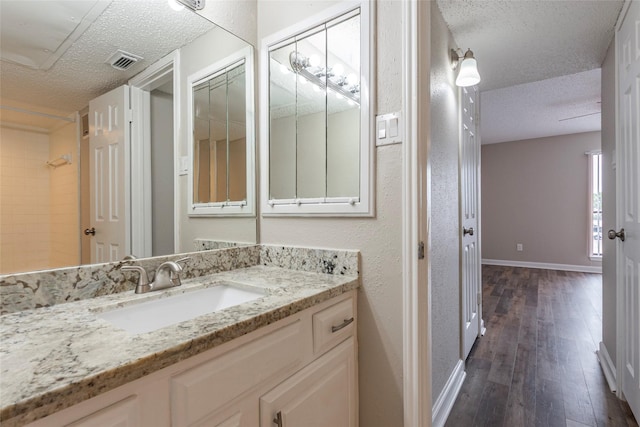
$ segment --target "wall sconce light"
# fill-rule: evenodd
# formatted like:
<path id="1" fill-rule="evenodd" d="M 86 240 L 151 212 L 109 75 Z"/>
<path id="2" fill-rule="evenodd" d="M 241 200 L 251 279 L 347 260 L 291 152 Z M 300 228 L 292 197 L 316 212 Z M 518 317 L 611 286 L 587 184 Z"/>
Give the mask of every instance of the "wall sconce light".
<path id="1" fill-rule="evenodd" d="M 457 51 L 451 48 L 451 54 L 452 68 L 456 69 L 462 58 L 459 72 L 455 82 L 458 87 L 466 87 L 475 85 L 479 83 L 481 79 L 477 67 L 477 62 L 472 52 L 469 48 L 466 53 L 462 56 L 462 50 Z"/>

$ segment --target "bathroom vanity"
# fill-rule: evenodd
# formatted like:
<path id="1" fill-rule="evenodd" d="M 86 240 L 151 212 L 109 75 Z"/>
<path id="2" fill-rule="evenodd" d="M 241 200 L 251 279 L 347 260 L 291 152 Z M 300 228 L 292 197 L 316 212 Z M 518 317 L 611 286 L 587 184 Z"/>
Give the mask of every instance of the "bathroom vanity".
<path id="1" fill-rule="evenodd" d="M 223 271 L 225 251 L 259 252 L 255 247 L 197 253 L 198 265 L 208 258 L 215 273 L 185 279 L 180 287 L 137 295 L 131 291 L 7 314 L 0 317 L 0 368 L 1 421 L 3 426 L 191 426 L 306 426 L 315 425 L 358 426 L 356 289 L 359 285 L 358 252 L 305 250 L 261 246 L 255 265 Z M 107 312 L 196 292 L 218 286 L 228 286 L 263 292 L 255 299 L 148 332 L 126 331 L 100 316 Z M 15 283 L 13 279 L 1 284 Z"/>

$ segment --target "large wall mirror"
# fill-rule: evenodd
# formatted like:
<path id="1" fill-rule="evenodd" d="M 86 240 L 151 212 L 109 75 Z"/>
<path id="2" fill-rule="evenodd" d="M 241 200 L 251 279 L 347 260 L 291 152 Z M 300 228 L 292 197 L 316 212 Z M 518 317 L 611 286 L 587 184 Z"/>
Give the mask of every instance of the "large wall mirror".
<path id="1" fill-rule="evenodd" d="M 129 198 L 128 210 L 122 214 L 128 221 L 127 252 L 137 256 L 151 256 L 257 242 L 256 218 L 190 218 L 186 212 L 189 204 L 187 174 L 191 167 L 188 162 L 187 108 L 188 76 L 241 51 L 243 56 L 253 49 L 249 44 L 199 15 L 216 16 L 213 2 L 197 13 L 166 0 L 62 0 L 40 1 L 0 1 L 0 174 L 3 178 L 0 193 L 0 275 L 92 263 L 89 247 L 94 236 L 83 233 L 95 227 L 95 236 L 104 231 L 89 219 L 90 192 L 89 130 L 91 119 L 87 113 L 90 101 L 128 83 L 133 107 L 130 145 L 131 157 L 146 156 L 144 169 L 119 164 L 118 174 L 124 175 Z M 250 200 L 249 193 L 241 194 L 246 175 L 255 168 L 252 148 L 245 148 L 245 163 L 236 163 L 236 129 L 244 123 L 253 130 L 253 108 L 247 113 L 239 102 L 228 110 L 228 146 L 214 148 L 217 163 L 227 156 L 225 177 L 217 180 L 220 190 L 213 199 L 227 191 L 226 199 Z M 224 87 L 233 98 L 238 89 L 253 96 L 253 86 L 240 87 L 240 73 L 253 82 L 253 63 L 244 63 L 244 69 L 228 70 L 226 86 L 217 84 L 221 77 L 216 75 L 210 87 L 215 92 Z M 143 226 L 152 238 L 144 245 L 132 243 Z M 140 101 L 150 108 L 139 115 L 135 109 Z M 171 68 L 159 67 L 169 56 L 174 61 Z M 143 138 L 138 130 L 143 122 L 149 131 Z M 135 223 L 143 210 L 149 219 Z M 227 190 L 221 189 L 225 178 Z M 134 252 L 143 246 L 142 254 Z M 210 104 L 212 111 L 220 108 Z"/>
<path id="2" fill-rule="evenodd" d="M 255 145 L 253 111 L 254 100 L 253 93 L 253 74 L 246 71 L 253 69 L 252 49 L 247 48 L 219 61 L 204 69 L 188 77 L 189 97 L 188 105 L 189 135 L 193 136 L 189 144 L 190 173 L 189 178 L 189 201 L 188 214 L 192 216 L 206 215 L 241 216 L 255 216 L 254 203 L 254 161 Z"/>
<path id="3" fill-rule="evenodd" d="M 367 2 L 332 9 L 299 25 L 267 38 L 264 42 L 263 81 L 263 112 L 261 124 L 267 157 L 263 164 L 263 215 L 293 214 L 348 215 L 372 215 L 371 179 L 372 149 L 369 140 L 371 121 L 370 107 L 371 35 L 370 10 Z"/>

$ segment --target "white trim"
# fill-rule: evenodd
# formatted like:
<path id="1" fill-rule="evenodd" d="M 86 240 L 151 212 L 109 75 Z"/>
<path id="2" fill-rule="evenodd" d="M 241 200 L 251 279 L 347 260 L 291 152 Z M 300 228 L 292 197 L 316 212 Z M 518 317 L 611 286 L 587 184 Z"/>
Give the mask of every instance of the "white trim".
<path id="1" fill-rule="evenodd" d="M 430 240 L 429 226 L 430 218 L 430 173 L 428 161 L 430 104 L 429 66 L 430 54 L 430 11 L 431 3 L 418 0 L 410 0 L 402 2 L 402 65 L 402 88 L 403 110 L 402 118 L 405 131 L 405 140 L 402 146 L 402 220 L 403 348 L 403 427 L 426 427 L 432 424 L 431 365 L 430 281 L 429 272 Z M 426 259 L 418 260 L 418 243 L 424 242 Z"/>
<path id="2" fill-rule="evenodd" d="M 376 50 L 373 36 L 375 27 L 375 9 L 368 0 L 357 1 L 345 0 L 289 27 L 263 38 L 261 42 L 260 81 L 260 133 L 261 155 L 260 164 L 261 174 L 260 178 L 261 206 L 260 212 L 263 217 L 278 216 L 309 216 L 342 217 L 347 216 L 372 217 L 375 213 L 375 139 L 372 140 L 375 123 L 374 107 L 373 103 L 376 98 L 374 72 L 375 68 Z M 360 124 L 360 193 L 358 197 L 320 201 L 316 203 L 299 203 L 295 198 L 293 203 L 287 203 L 283 200 L 270 200 L 269 185 L 269 51 L 285 40 L 298 35 L 350 12 L 360 7 L 361 25 L 361 57 L 368 59 L 361 62 L 361 88 L 360 95 L 361 101 Z"/>
<path id="3" fill-rule="evenodd" d="M 433 406 L 433 427 L 443 427 L 446 422 L 466 377 L 465 364 L 463 360 L 459 360 L 456 365 L 446 383 L 442 391 Z"/>
<path id="4" fill-rule="evenodd" d="M 549 263 L 543 263 L 522 261 L 506 260 L 482 259 L 482 265 L 492 265 L 516 267 L 521 267 L 539 269 L 569 271 L 591 273 L 602 273 L 602 266 L 595 266 L 573 265 Z"/>
<path id="5" fill-rule="evenodd" d="M 596 352 L 599 362 L 608 384 L 611 391 L 615 393 L 617 389 L 616 369 L 612 361 L 605 345 L 602 341 L 599 344 L 599 348 Z"/>
<path id="6" fill-rule="evenodd" d="M 255 177 L 255 155 L 256 139 L 255 130 L 254 71 L 253 46 L 248 46 L 188 76 L 187 81 L 187 135 L 189 135 L 187 143 L 189 164 L 188 171 L 187 214 L 191 217 L 209 216 L 214 217 L 254 217 L 256 213 L 255 208 L 256 204 Z M 234 201 L 219 203 L 193 203 L 193 133 L 193 88 L 204 80 L 224 69 L 240 62 L 244 61 L 245 70 L 246 138 L 246 201 Z"/>

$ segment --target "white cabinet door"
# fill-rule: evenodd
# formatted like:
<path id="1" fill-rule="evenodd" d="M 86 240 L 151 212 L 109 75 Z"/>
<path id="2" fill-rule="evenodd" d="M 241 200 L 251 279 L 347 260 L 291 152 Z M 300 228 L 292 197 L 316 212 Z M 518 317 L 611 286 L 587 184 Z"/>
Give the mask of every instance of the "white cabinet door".
<path id="1" fill-rule="evenodd" d="M 129 103 L 129 87 L 125 85 L 115 89 L 91 101 L 89 106 L 90 140 L 90 222 L 95 231 L 91 239 L 91 263 L 97 263 L 117 261 L 130 252 L 128 236 L 128 186 L 129 136 L 130 132 L 127 111 Z"/>
<path id="2" fill-rule="evenodd" d="M 355 358 L 355 339 L 351 337 L 261 397 L 260 402 L 260 427 L 356 427 L 358 418 L 357 391 L 357 376 Z"/>
<path id="3" fill-rule="evenodd" d="M 640 2 L 632 1 L 617 34 L 618 96 L 619 107 L 618 114 L 619 131 L 617 142 L 617 151 L 619 155 L 617 170 L 618 175 L 617 196 L 618 225 L 625 230 L 626 237 L 624 241 L 618 240 L 616 251 L 618 263 L 618 312 L 620 329 L 617 335 L 619 343 L 617 371 L 621 373 L 622 390 L 636 418 L 640 417 L 640 218 L 640 53 Z"/>
<path id="4" fill-rule="evenodd" d="M 140 426 L 140 409 L 136 396 L 132 396 L 98 411 L 70 424 L 66 424 L 67 427 L 136 427 Z"/>

